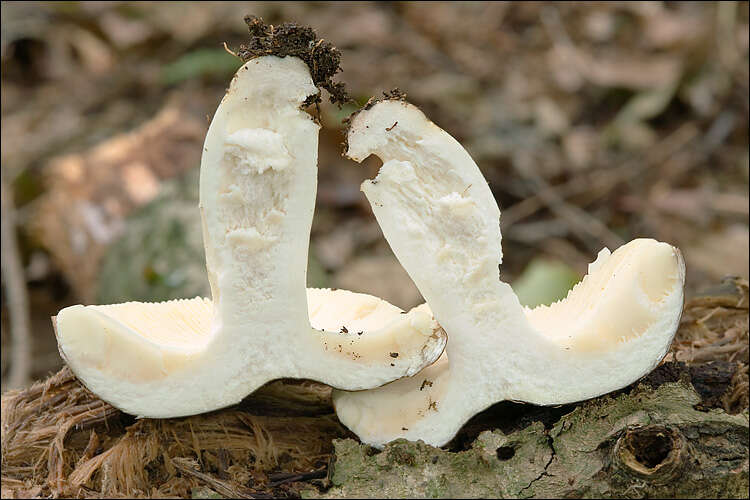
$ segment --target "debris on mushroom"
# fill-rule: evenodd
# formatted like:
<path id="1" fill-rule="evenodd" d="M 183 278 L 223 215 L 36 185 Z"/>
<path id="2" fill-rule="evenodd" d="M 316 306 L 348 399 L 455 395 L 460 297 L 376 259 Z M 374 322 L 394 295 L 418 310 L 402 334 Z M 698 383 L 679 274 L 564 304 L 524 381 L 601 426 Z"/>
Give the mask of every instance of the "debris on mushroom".
<path id="1" fill-rule="evenodd" d="M 650 239 L 636 239 L 611 252 L 604 248 L 590 266 L 588 275 L 560 302 L 531 309 L 523 308 L 510 286 L 498 279 L 497 271 L 502 259 L 499 209 L 484 177 L 471 157 L 455 139 L 427 119 L 419 109 L 397 97 L 372 104 L 352 118 L 348 135 L 348 156 L 358 162 L 375 153 L 384 162 L 376 179 L 362 183 L 363 190 L 392 249 L 421 292 L 439 324 L 450 337 L 444 356 L 415 376 L 370 391 L 352 392 L 334 391 L 334 402 L 340 420 L 366 443 L 379 447 L 400 436 L 438 446 L 446 444 L 469 418 L 500 400 L 513 400 L 545 405 L 565 404 L 593 397 L 624 387 L 651 371 L 666 354 L 678 325 L 682 309 L 685 264 L 677 247 Z M 399 126 L 386 131 L 396 120 Z"/>
<path id="2" fill-rule="evenodd" d="M 281 377 L 310 378 L 348 391 L 372 388 L 418 372 L 441 355 L 447 338 L 428 313 L 417 311 L 402 315 L 401 310 L 377 298 L 344 291 L 306 290 L 305 285 L 310 230 L 316 197 L 318 125 L 301 107 L 320 95 L 316 83 L 330 86 L 330 76 L 338 70 L 338 54 L 328 43 L 316 43 L 313 30 L 290 25 L 269 29 L 253 17 L 248 20 L 252 34 L 258 34 L 249 47 L 240 47 L 249 59 L 236 73 L 211 122 L 204 144 L 200 175 L 200 202 L 207 269 L 212 297 L 148 304 L 134 302 L 104 306 L 71 306 L 60 311 L 55 320 L 60 353 L 77 376 L 92 392 L 125 412 L 145 417 L 173 417 L 202 413 L 234 404 L 268 381 Z M 314 329 L 308 315 L 308 308 L 324 329 Z M 389 354 L 398 350 L 398 360 Z"/>

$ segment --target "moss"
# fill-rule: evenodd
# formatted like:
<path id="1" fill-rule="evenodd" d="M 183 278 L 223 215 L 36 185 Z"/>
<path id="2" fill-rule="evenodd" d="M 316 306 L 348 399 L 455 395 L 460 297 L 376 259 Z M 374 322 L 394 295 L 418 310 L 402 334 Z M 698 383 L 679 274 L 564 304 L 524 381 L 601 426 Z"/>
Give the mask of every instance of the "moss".
<path id="1" fill-rule="evenodd" d="M 221 499 L 226 498 L 218 493 L 207 487 L 196 487 L 191 489 L 191 499 Z"/>
<path id="2" fill-rule="evenodd" d="M 126 219 L 125 232 L 109 246 L 103 259 L 97 282 L 97 303 L 109 304 L 123 302 L 127 300 L 154 301 L 209 295 L 209 288 L 205 268 L 205 260 L 201 230 L 200 212 L 198 208 L 198 181 L 199 171 L 196 167 L 182 176 L 165 182 L 161 193 L 153 200 Z"/>

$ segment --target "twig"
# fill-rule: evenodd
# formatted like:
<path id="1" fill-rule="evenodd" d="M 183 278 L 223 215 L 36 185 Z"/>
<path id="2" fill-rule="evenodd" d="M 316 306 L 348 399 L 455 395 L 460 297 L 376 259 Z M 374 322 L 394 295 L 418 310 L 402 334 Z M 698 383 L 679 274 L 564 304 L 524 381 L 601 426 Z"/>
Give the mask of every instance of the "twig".
<path id="1" fill-rule="evenodd" d="M 223 42 L 223 47 L 226 52 L 234 56 L 239 58 L 240 56 L 236 53 L 231 50 L 228 46 L 226 42 Z"/>
<path id="2" fill-rule="evenodd" d="M 242 491 L 224 481 L 222 481 L 199 471 L 190 465 L 190 459 L 172 458 L 171 461 L 175 468 L 184 473 L 192 476 L 202 481 L 221 495 L 231 498 L 256 499 L 254 498 L 272 498 L 271 496 L 256 493 L 252 493 L 242 490 Z"/>
<path id="3" fill-rule="evenodd" d="M 27 289 L 21 260 L 19 254 L 15 231 L 16 227 L 15 214 L 13 203 L 12 192 L 6 184 L 5 176 L 0 175 L 0 207 L 2 223 L 0 227 L 1 235 L 1 258 L 2 280 L 5 284 L 5 288 L 10 316 L 11 340 L 11 366 L 8 384 L 9 388 L 17 388 L 25 386 L 30 379 L 31 365 L 31 350 L 30 321 Z"/>
<path id="4" fill-rule="evenodd" d="M 274 474 L 270 476 L 271 481 L 268 486 L 273 487 L 289 482 L 304 481 L 311 479 L 319 479 L 327 477 L 327 468 L 323 468 L 306 473 L 284 473 Z"/>

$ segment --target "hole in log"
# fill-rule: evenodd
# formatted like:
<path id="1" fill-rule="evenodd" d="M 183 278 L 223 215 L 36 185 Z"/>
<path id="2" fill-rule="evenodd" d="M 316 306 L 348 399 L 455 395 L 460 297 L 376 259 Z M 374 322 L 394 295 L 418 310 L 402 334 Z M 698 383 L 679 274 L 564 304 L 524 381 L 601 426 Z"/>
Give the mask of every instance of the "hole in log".
<path id="1" fill-rule="evenodd" d="M 615 460 L 624 471 L 631 475 L 652 481 L 662 482 L 670 480 L 678 475 L 685 457 L 686 443 L 679 430 L 659 425 L 630 428 L 618 439 L 614 449 Z"/>
<path id="2" fill-rule="evenodd" d="M 627 444 L 636 460 L 648 469 L 654 469 L 666 460 L 673 448 L 671 437 L 660 431 L 656 430 L 650 430 L 628 435 Z"/>
<path id="3" fill-rule="evenodd" d="M 513 447 L 509 446 L 502 446 L 496 449 L 497 458 L 501 461 L 505 461 L 511 459 L 515 455 L 515 451 Z"/>

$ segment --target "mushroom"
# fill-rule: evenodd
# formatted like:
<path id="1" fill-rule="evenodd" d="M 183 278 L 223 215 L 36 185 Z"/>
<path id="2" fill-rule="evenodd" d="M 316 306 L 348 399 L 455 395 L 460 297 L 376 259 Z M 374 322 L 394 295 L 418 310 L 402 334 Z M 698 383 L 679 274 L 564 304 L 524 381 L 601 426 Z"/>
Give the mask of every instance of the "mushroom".
<path id="1" fill-rule="evenodd" d="M 635 239 L 611 253 L 605 247 L 588 269 L 588 275 L 560 302 L 531 309 L 523 308 L 510 286 L 497 278 L 502 257 L 499 209 L 487 183 L 474 161 L 455 139 L 427 119 L 419 109 L 403 100 L 389 99 L 369 105 L 350 121 L 347 156 L 359 162 L 374 153 L 384 161 L 376 179 L 364 182 L 362 188 L 393 251 L 423 295 L 436 319 L 449 336 L 446 352 L 438 362 L 416 375 L 373 390 L 358 392 L 334 391 L 334 402 L 339 419 L 366 443 L 379 447 L 399 437 L 439 446 L 446 444 L 473 415 L 504 399 L 544 405 L 564 404 L 598 396 L 626 386 L 651 371 L 665 355 L 678 326 L 683 304 L 684 262 L 678 248 L 650 239 Z"/>
<path id="2" fill-rule="evenodd" d="M 374 297 L 343 291 L 305 290 L 309 237 L 316 196 L 318 125 L 301 107 L 307 98 L 319 94 L 306 64 L 299 57 L 269 55 L 250 59 L 237 72 L 213 118 L 205 140 L 200 173 L 200 201 L 207 270 L 213 300 L 198 298 L 149 304 L 135 302 L 102 306 L 72 306 L 59 311 L 55 321 L 60 353 L 77 376 L 92 392 L 125 412 L 145 417 L 172 417 L 196 414 L 232 405 L 271 379 L 286 377 L 314 379 L 338 388 L 353 390 L 372 388 L 415 373 L 436 360 L 444 349 L 445 335 L 428 314 L 418 310 L 402 315 L 400 309 Z M 308 314 L 308 306 L 319 322 L 335 330 L 313 329 Z"/>

